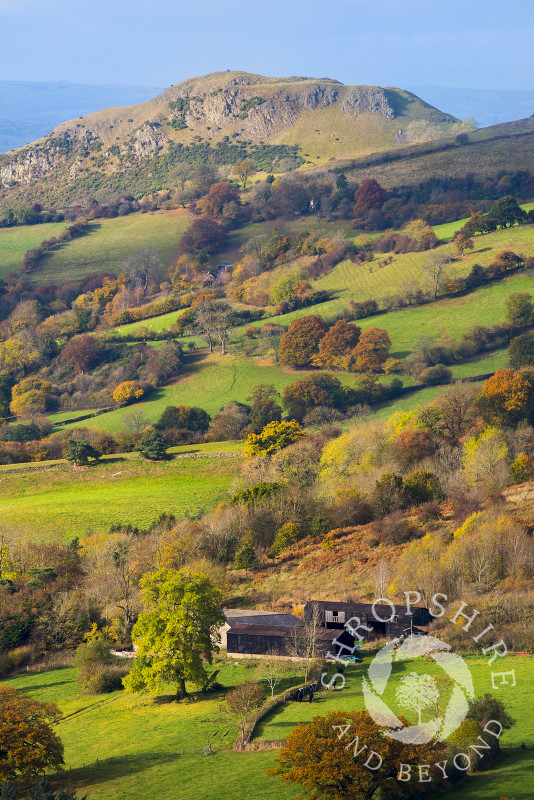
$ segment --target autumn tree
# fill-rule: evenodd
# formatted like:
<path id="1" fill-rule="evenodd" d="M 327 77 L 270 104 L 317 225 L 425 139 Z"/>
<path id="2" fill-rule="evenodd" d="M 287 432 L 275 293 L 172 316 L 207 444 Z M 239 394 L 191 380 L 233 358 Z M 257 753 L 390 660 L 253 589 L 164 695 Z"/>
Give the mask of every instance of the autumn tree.
<path id="1" fill-rule="evenodd" d="M 474 244 L 473 239 L 467 236 L 460 231 L 454 239 L 454 244 L 458 252 L 462 257 L 465 255 L 465 251 L 474 248 Z"/>
<path id="2" fill-rule="evenodd" d="M 213 217 L 222 215 L 225 205 L 232 203 L 240 203 L 239 189 L 236 185 L 226 181 L 222 181 L 212 185 L 207 195 L 200 201 L 199 205 L 203 213 Z"/>
<path id="3" fill-rule="evenodd" d="M 41 379 L 37 377 L 29 377 L 14 385 L 12 391 L 12 399 L 10 407 L 12 413 L 18 415 L 30 415 L 34 413 L 42 413 L 46 411 L 53 410 L 57 405 L 56 390 L 50 382 Z"/>
<path id="4" fill-rule="evenodd" d="M 265 688 L 259 684 L 249 681 L 239 685 L 233 690 L 227 693 L 226 700 L 230 714 L 238 721 L 239 726 L 241 733 L 241 743 L 244 747 L 246 726 L 252 712 L 260 707 L 265 701 Z"/>
<path id="5" fill-rule="evenodd" d="M 521 373 L 509 368 L 497 370 L 494 375 L 485 381 L 482 391 L 477 399 L 477 406 L 485 420 L 489 423 L 510 427 L 515 427 L 520 420 L 530 416 L 533 396 L 533 386 Z"/>
<path id="6" fill-rule="evenodd" d="M 146 610 L 141 613 L 132 633 L 133 638 L 138 644 L 137 654 L 131 670 L 124 683 L 127 690 L 134 692 L 157 689 L 163 681 L 177 684 L 177 699 L 187 696 L 186 680 L 202 687 L 207 678 L 205 664 L 212 664 L 212 653 L 218 646 L 218 630 L 226 621 L 221 610 L 222 593 L 207 575 L 197 571 L 161 569 L 143 577 L 141 583 Z"/>
<path id="7" fill-rule="evenodd" d="M 144 391 L 137 381 L 125 381 L 117 386 L 113 393 L 113 399 L 118 405 L 127 404 L 136 400 L 143 396 Z"/>
<path id="8" fill-rule="evenodd" d="M 358 188 L 355 193 L 354 217 L 359 218 L 366 215 L 371 210 L 377 210 L 381 209 L 387 199 L 387 193 L 375 179 L 365 179 Z"/>
<path id="9" fill-rule="evenodd" d="M 343 368 L 344 360 L 347 355 L 357 344 L 359 340 L 361 332 L 360 328 L 341 319 L 336 322 L 326 333 L 320 340 L 318 353 L 313 358 L 313 363 L 318 366 L 325 368 Z"/>
<path id="10" fill-rule="evenodd" d="M 227 232 L 225 227 L 214 218 L 207 216 L 196 218 L 191 226 L 185 231 L 180 241 L 180 253 L 185 253 L 189 252 L 196 253 L 203 251 L 208 254 L 213 253 L 222 248 L 226 240 Z"/>
<path id="11" fill-rule="evenodd" d="M 319 315 L 309 315 L 292 321 L 288 329 L 281 337 L 279 349 L 279 360 L 282 365 L 300 367 L 309 366 L 312 362 L 313 357 L 317 354 L 320 341 L 328 330 L 328 325 Z"/>
<path id="12" fill-rule="evenodd" d="M 283 405 L 289 416 L 301 422 L 308 411 L 319 406 L 343 410 L 347 404 L 347 391 L 338 378 L 328 374 L 318 374 L 296 381 L 283 389 L 282 398 Z"/>
<path id="13" fill-rule="evenodd" d="M 281 422 L 271 422 L 262 430 L 260 434 L 251 434 L 246 438 L 245 453 L 249 458 L 258 455 L 269 457 L 293 443 L 305 437 L 306 435 L 300 424 L 294 420 Z"/>
<path id="14" fill-rule="evenodd" d="M 471 437 L 464 443 L 462 459 L 464 474 L 469 485 L 474 488 L 481 486 L 486 488 L 490 483 L 497 467 L 507 459 L 508 449 L 502 433 L 497 427 L 488 427 L 478 436 Z"/>
<path id="15" fill-rule="evenodd" d="M 64 362 L 83 373 L 88 371 L 96 365 L 100 357 L 101 351 L 98 341 L 95 337 L 84 334 L 69 340 L 62 350 L 61 355 Z"/>
<path id="16" fill-rule="evenodd" d="M 436 764 L 445 746 L 435 742 L 413 745 L 400 742 L 383 734 L 373 721 L 367 711 L 333 711 L 324 716 L 315 716 L 310 723 L 299 725 L 293 728 L 280 752 L 276 766 L 270 774 L 280 775 L 285 784 L 296 784 L 302 792 L 302 799 L 309 800 L 320 797 L 325 800 L 359 800 L 381 796 L 393 800 L 406 798 L 406 784 L 397 780 L 400 764 L 411 765 L 417 775 L 416 764 Z M 434 778 L 441 783 L 442 775 L 436 770 L 430 780 Z"/>
<path id="17" fill-rule="evenodd" d="M 380 370 L 389 357 L 389 349 L 391 346 L 391 340 L 386 330 L 373 327 L 366 330 L 360 335 L 358 343 L 347 358 L 347 366 L 352 370 L 362 372 L 372 372 Z"/>
<path id="18" fill-rule="evenodd" d="M 246 185 L 249 177 L 255 173 L 256 171 L 254 163 L 251 159 L 245 158 L 237 161 L 233 168 L 233 173 L 242 181 L 243 185 L 243 189 L 246 189 Z"/>
<path id="19" fill-rule="evenodd" d="M 62 718 L 62 713 L 55 705 L 36 701 L 23 692 L 4 686 L 0 686 L 0 781 L 19 778 L 26 779 L 32 778 L 48 769 L 58 769 L 64 763 L 63 754 L 63 744 L 51 727 Z"/>

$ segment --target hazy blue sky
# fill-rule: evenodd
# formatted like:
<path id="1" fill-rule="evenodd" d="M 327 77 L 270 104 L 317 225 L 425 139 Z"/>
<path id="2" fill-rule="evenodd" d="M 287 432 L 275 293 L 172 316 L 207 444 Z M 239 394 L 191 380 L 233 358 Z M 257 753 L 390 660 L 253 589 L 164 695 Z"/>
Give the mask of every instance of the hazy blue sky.
<path id="1" fill-rule="evenodd" d="M 337 78 L 345 83 L 388 85 L 433 85 L 486 88 L 533 88 L 534 0 L 322 0 L 186 0 L 87 0 L 0 0 L 0 80 L 61 81 L 166 86 L 191 76 L 231 68 L 271 75 L 305 75 Z"/>

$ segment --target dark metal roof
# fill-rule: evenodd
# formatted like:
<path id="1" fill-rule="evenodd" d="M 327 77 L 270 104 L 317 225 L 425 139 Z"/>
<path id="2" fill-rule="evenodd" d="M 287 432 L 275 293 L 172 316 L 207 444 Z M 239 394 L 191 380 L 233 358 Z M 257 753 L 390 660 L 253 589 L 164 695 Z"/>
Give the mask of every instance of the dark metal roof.
<path id="1" fill-rule="evenodd" d="M 311 600 L 306 603 L 306 608 L 315 605 L 324 610 L 337 610 L 352 613 L 365 613 L 372 614 L 373 604 L 358 602 L 319 601 Z M 386 604 L 375 604 L 375 609 L 385 620 L 392 614 L 391 607 Z M 412 615 L 407 615 L 404 607 L 396 607 L 395 615 L 401 618 L 405 617 L 409 620 Z M 413 611 L 427 611 L 425 607 L 412 606 Z"/>
<path id="2" fill-rule="evenodd" d="M 287 633 L 287 629 L 283 626 L 255 625 L 257 624 L 234 624 L 227 632 L 227 636 L 234 634 L 242 634 L 262 636 L 271 636 L 284 637 Z"/>
<path id="3" fill-rule="evenodd" d="M 232 626 L 234 622 L 253 625 L 261 625 L 287 627 L 301 626 L 303 624 L 302 620 L 295 616 L 287 613 L 266 612 L 261 614 L 260 613 L 248 614 L 239 614 L 234 616 L 230 610 L 225 613 L 228 623 Z"/>

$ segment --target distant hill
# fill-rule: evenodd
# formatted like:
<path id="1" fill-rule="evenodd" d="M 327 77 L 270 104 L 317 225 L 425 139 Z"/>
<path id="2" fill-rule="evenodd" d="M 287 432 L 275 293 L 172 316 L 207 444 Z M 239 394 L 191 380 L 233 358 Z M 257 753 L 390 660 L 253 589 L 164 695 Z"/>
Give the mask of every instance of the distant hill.
<path id="1" fill-rule="evenodd" d="M 42 137 L 64 120 L 91 113 L 105 107 L 139 103 L 151 98 L 162 89 L 151 87 L 76 84 L 67 82 L 55 83 L 12 81 L 0 81 L 0 154 L 17 148 Z"/>
<path id="2" fill-rule="evenodd" d="M 299 77 L 271 78 L 244 72 L 222 72 L 184 81 L 169 88 L 152 100 L 132 106 L 110 108 L 58 125 L 51 133 L 31 145 L 0 156 L 0 202 L 40 201 L 62 205 L 96 196 L 100 199 L 126 192 L 140 195 L 173 185 L 173 172 L 180 163 L 229 165 L 245 155 L 252 157 L 259 169 L 282 172 L 301 165 L 323 164 L 342 159 L 439 139 L 466 130 L 460 121 L 401 89 L 370 86 L 346 86 L 334 80 Z"/>
<path id="3" fill-rule="evenodd" d="M 474 118 L 480 127 L 485 127 L 529 117 L 534 114 L 534 90 L 486 90 L 417 85 L 409 87 L 410 91 L 414 92 L 428 102 L 447 111 L 460 119 Z"/>

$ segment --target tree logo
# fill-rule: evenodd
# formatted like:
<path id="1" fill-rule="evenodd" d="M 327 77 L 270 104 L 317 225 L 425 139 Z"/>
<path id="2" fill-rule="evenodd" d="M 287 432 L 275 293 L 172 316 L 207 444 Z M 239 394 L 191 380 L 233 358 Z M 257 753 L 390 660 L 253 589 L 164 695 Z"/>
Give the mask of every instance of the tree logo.
<path id="1" fill-rule="evenodd" d="M 452 651 L 450 645 L 432 636 L 415 636 L 404 640 L 398 639 L 391 641 L 377 653 L 369 665 L 368 677 L 363 676 L 363 692 L 367 710 L 377 725 L 384 729 L 384 734 L 405 744 L 420 744 L 429 742 L 433 739 L 444 740 L 460 725 L 467 715 L 469 704 L 474 698 L 472 676 L 464 660 Z M 394 695 L 393 704 L 416 714 L 419 721 L 414 725 L 405 725 L 386 703 L 384 699 L 394 664 L 400 665 L 405 661 L 411 661 L 417 657 L 431 659 L 441 667 L 441 672 L 438 676 L 411 672 L 402 677 Z"/>

